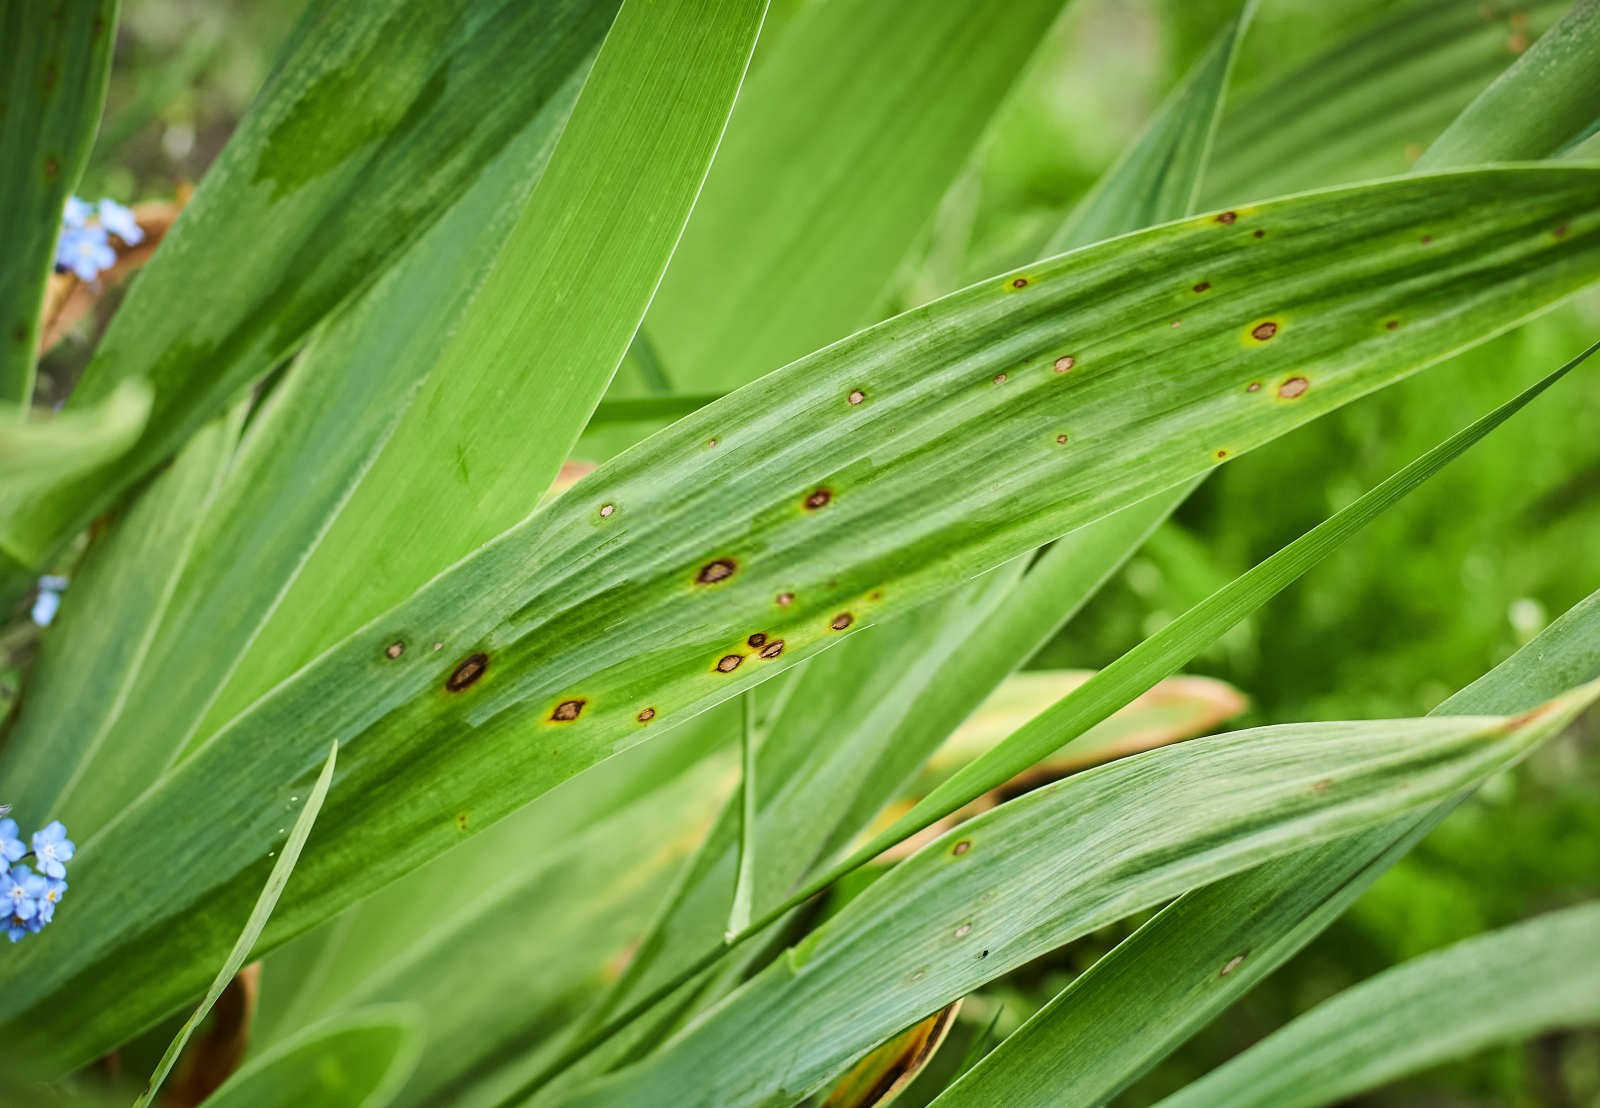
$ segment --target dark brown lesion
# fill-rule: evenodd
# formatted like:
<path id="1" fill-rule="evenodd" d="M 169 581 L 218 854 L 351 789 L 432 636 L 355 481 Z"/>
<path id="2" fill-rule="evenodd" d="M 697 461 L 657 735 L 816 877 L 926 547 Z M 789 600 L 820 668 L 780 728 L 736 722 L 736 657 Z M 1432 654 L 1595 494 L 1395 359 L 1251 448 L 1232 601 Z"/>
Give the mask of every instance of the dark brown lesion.
<path id="1" fill-rule="evenodd" d="M 823 487 L 815 490 L 806 497 L 803 503 L 805 508 L 809 510 L 819 509 L 827 505 L 831 500 L 833 495 L 830 489 Z"/>
<path id="2" fill-rule="evenodd" d="M 758 648 L 764 645 L 767 641 L 767 635 L 762 632 L 756 632 L 747 637 L 747 644 L 752 647 Z"/>
<path id="3" fill-rule="evenodd" d="M 706 585 L 720 582 L 733 576 L 737 569 L 737 563 L 731 558 L 720 558 L 705 564 L 698 572 L 695 579 L 697 584 Z"/>
<path id="4" fill-rule="evenodd" d="M 489 658 L 487 654 L 480 652 L 471 655 L 460 663 L 447 679 L 445 687 L 449 692 L 459 692 L 477 682 L 488 668 Z"/>
<path id="5" fill-rule="evenodd" d="M 715 668 L 720 672 L 726 673 L 731 672 L 739 666 L 744 659 L 744 656 L 739 654 L 728 654 L 721 657 L 716 664 Z"/>
<path id="6" fill-rule="evenodd" d="M 560 702 L 551 713 L 550 720 L 557 722 L 569 722 L 577 719 L 586 705 L 586 701 L 582 699 L 571 699 Z"/>
<path id="7" fill-rule="evenodd" d="M 835 616 L 830 623 L 830 627 L 834 630 L 843 630 L 849 627 L 853 622 L 854 616 L 848 612 L 842 612 Z"/>
<path id="8" fill-rule="evenodd" d="M 759 655 L 762 659 L 769 660 L 775 658 L 781 654 L 786 646 L 783 639 L 777 639 L 768 643 L 760 650 Z"/>

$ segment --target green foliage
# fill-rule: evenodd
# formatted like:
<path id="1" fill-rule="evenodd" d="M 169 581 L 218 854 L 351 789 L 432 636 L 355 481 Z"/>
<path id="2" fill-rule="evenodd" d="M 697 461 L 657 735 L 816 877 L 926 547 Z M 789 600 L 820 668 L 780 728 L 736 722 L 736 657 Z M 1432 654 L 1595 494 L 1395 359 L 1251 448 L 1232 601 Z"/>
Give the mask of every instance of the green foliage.
<path id="1" fill-rule="evenodd" d="M 1594 939 L 1593 700 L 1600 695 L 1600 606 L 1580 555 L 1600 540 L 1591 372 L 1600 271 L 1599 2 L 1075 0 L 887 5 L 875 0 L 474 0 L 456 7 L 392 0 L 237 13 L 219 6 L 162 53 L 177 0 L 129 0 L 112 60 L 116 4 L 3 6 L 20 62 L 0 83 L 0 190 L 20 229 L 0 272 L 9 336 L 0 364 L 1 803 L 70 825 L 82 852 L 52 926 L 0 952 L 0 1084 L 7 1100 L 232 1105 L 876 1104 L 1321 1103 L 1346 1095 L 1535 1097 L 1527 1038 L 1540 1036 L 1540 1087 L 1576 1103 L 1600 1089 L 1594 982 L 1573 967 Z M 79 179 L 184 209 L 124 292 L 48 273 L 62 202 Z M 70 292 L 80 326 L 34 368 L 41 304 Z M 22 604 L 42 571 L 71 575 L 59 620 Z M 175 183 L 212 160 L 191 201 Z"/>

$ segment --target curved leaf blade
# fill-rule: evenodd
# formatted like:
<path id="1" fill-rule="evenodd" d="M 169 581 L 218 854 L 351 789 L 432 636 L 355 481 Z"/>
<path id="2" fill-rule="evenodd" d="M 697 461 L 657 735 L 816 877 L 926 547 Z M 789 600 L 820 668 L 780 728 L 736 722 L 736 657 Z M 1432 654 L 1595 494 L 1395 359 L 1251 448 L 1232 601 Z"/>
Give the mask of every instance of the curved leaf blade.
<path id="1" fill-rule="evenodd" d="M 1567 694 L 1530 716 L 1285 725 L 1202 738 L 1117 761 L 1027 794 L 953 830 L 879 879 L 835 916 L 651 1057 L 603 1079 L 568 1102 L 590 1108 L 682 1093 L 730 1107 L 797 1099 L 894 1031 L 1064 942 L 1170 896 L 1281 854 L 1368 827 L 1448 796 L 1510 765 L 1600 696 L 1600 681 Z M 734 1042 L 741 1044 L 740 1067 L 717 1066 Z"/>
<path id="2" fill-rule="evenodd" d="M 249 1061 L 204 1102 L 208 1108 L 304 1108 L 307 1104 L 325 1108 L 384 1108 L 404 1084 L 416 1061 L 415 1011 L 405 1006 L 376 1006 L 317 1024 L 279 1046 Z"/>

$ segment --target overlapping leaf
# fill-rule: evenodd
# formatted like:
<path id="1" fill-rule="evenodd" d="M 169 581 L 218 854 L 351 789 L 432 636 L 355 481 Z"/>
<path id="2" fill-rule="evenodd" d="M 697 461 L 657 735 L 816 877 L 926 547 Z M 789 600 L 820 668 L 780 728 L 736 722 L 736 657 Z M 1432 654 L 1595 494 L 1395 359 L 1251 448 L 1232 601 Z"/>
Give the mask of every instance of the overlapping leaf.
<path id="1" fill-rule="evenodd" d="M 728 1106 L 797 1100 L 883 1038 L 1020 964 L 1112 920 L 1260 861 L 1375 824 L 1447 797 L 1513 763 L 1600 696 L 1599 681 L 1564 695 L 1529 716 L 1289 725 L 1199 739 L 1115 762 L 1029 794 L 953 830 L 890 872 L 714 1010 L 645 1061 L 607 1077 L 567 1103 L 590 1106 L 672 1100 L 677 1092 Z M 716 1064 L 739 1042 L 740 1066 Z"/>

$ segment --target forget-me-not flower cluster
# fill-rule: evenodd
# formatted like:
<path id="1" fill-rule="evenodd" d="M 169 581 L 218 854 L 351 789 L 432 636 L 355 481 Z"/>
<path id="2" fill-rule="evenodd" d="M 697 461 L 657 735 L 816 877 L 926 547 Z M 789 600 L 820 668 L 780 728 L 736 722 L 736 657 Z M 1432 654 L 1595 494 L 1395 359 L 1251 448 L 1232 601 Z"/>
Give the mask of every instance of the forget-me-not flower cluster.
<path id="1" fill-rule="evenodd" d="M 101 272 L 115 264 L 117 255 L 109 239 L 113 235 L 127 245 L 136 245 L 145 237 L 131 210 L 108 198 L 102 198 L 96 208 L 78 197 L 69 197 L 64 206 L 62 231 L 56 249 L 55 264 L 58 270 L 72 272 L 81 280 L 87 282 L 95 280 Z"/>
<path id="2" fill-rule="evenodd" d="M 75 855 L 75 845 L 67 836 L 66 828 L 58 819 L 32 834 L 31 843 L 24 843 L 16 820 L 4 817 L 0 822 L 0 922 L 13 944 L 29 934 L 36 934 L 52 920 L 56 906 L 67 889 L 66 864 Z M 30 866 L 23 860 L 31 856 L 35 865 Z M 9 810 L 0 805 L 0 813 Z"/>

